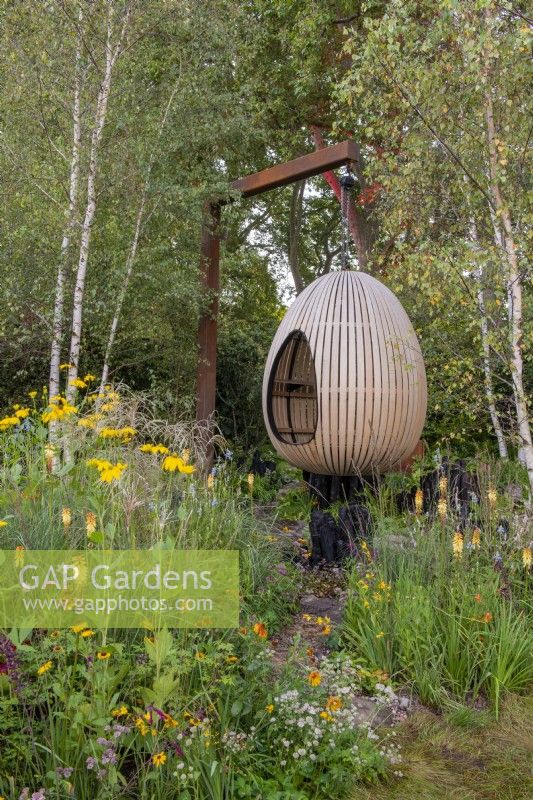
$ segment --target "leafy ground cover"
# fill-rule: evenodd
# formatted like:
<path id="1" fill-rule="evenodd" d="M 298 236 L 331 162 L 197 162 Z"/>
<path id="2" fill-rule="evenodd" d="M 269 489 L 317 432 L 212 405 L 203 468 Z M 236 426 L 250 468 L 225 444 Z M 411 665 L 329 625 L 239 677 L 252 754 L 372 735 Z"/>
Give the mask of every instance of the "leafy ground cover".
<path id="1" fill-rule="evenodd" d="M 192 426 L 158 421 L 142 398 L 109 387 L 99 396 L 87 376 L 74 404 L 33 396 L 1 420 L 0 541 L 2 549 L 16 549 L 20 561 L 29 548 L 230 548 L 240 550 L 241 627 L 231 631 L 103 631 L 80 625 L 67 630 L 7 630 L 0 633 L 0 796 L 9 800 L 145 798 L 294 800 L 363 797 L 369 784 L 375 797 L 442 797 L 443 786 L 471 798 L 527 797 L 529 735 L 527 727 L 533 671 L 530 584 L 531 553 L 522 505 L 505 492 L 505 476 L 490 473 L 478 502 L 477 525 L 457 529 L 447 485 L 441 485 L 437 518 L 395 512 L 389 485 L 369 501 L 374 515 L 375 540 L 362 546 L 361 558 L 329 571 L 309 569 L 310 545 L 305 519 L 311 502 L 293 482 L 275 499 L 284 480 L 283 468 L 263 479 L 237 471 L 231 452 L 224 451 L 207 479 L 196 474 L 196 437 Z"/>
<path id="2" fill-rule="evenodd" d="M 104 631 L 81 624 L 67 630 L 4 631 L 0 636 L 0 714 L 4 740 L 0 755 L 0 795 L 5 798 L 105 798 L 124 797 L 237 798 L 328 797 L 332 784 L 345 795 L 357 780 L 372 780 L 385 775 L 396 762 L 395 748 L 369 726 L 359 726 L 345 695 L 361 691 L 363 673 L 348 659 L 327 658 L 317 662 L 304 652 L 278 671 L 270 638 L 293 617 L 304 568 L 297 565 L 293 547 L 255 514 L 254 492 L 267 491 L 253 476 L 238 474 L 227 452 L 206 479 L 195 474 L 195 436 L 190 426 L 170 426 L 154 419 L 138 399 L 109 388 L 100 395 L 90 390 L 87 377 L 74 405 L 59 397 L 38 407 L 34 393 L 28 406 L 14 405 L 12 414 L 1 421 L 2 472 L 0 490 L 1 548 L 15 549 L 22 563 L 29 548 L 188 548 L 239 549 L 242 623 L 238 631 Z M 322 635 L 330 635 L 329 625 L 324 621 Z"/>

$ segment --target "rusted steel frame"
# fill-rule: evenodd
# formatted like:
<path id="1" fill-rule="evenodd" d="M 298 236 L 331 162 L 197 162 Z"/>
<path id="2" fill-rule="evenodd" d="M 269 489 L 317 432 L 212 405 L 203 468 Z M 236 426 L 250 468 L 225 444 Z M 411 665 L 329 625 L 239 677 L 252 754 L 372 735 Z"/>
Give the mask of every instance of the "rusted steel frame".
<path id="1" fill-rule="evenodd" d="M 246 198 L 314 176 L 348 163 L 358 161 L 358 149 L 354 141 L 346 140 L 340 143 L 314 152 L 238 179 L 232 182 L 231 188 L 240 192 L 241 196 Z"/>
<path id="2" fill-rule="evenodd" d="M 204 207 L 204 221 L 202 229 L 200 269 L 202 286 L 213 295 L 208 309 L 201 315 L 198 332 L 198 354 L 196 419 L 199 423 L 211 419 L 215 411 L 216 389 L 217 316 L 218 310 L 219 275 L 219 231 L 222 200 L 209 200 Z M 337 144 L 235 180 L 231 184 L 232 189 L 239 192 L 242 198 L 251 197 L 273 189 L 287 185 L 348 163 L 357 161 L 358 153 L 356 144 L 349 140 Z"/>

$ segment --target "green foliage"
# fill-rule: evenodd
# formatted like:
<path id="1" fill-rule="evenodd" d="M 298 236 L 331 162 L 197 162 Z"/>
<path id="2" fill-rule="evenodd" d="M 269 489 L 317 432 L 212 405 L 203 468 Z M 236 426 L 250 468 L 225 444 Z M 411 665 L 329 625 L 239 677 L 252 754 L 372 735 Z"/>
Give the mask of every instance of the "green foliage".
<path id="1" fill-rule="evenodd" d="M 277 507 L 277 514 L 280 519 L 295 520 L 303 520 L 308 521 L 314 506 L 314 501 L 310 496 L 308 489 L 304 485 L 300 488 L 290 489 L 284 493 Z"/>
<path id="2" fill-rule="evenodd" d="M 380 525 L 374 541 L 377 557 L 363 568 L 354 567 L 351 574 L 343 635 L 349 649 L 402 683 L 408 683 L 423 702 L 443 707 L 455 698 L 463 702 L 485 696 L 498 714 L 502 692 L 520 692 L 528 689 L 533 681 L 530 590 L 528 564 L 523 564 L 519 533 L 511 534 L 508 545 L 497 538 L 495 515 L 487 512 L 486 523 L 478 543 L 471 530 L 464 536 L 443 525 L 415 522 L 399 527 Z M 495 570 L 493 560 L 497 552 L 504 554 L 501 569 Z"/>

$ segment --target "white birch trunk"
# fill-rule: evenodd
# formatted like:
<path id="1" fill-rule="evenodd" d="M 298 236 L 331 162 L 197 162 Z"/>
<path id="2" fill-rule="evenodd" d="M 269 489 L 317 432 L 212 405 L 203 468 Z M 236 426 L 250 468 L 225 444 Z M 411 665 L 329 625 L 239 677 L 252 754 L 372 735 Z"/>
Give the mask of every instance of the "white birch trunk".
<path id="1" fill-rule="evenodd" d="M 108 0 L 108 8 L 105 68 L 97 99 L 94 125 L 92 133 L 87 182 L 87 200 L 81 232 L 79 256 L 74 293 L 69 361 L 70 365 L 67 381 L 67 399 L 72 402 L 76 393 L 76 388 L 71 384 L 78 376 L 78 370 L 81 340 L 84 294 L 92 226 L 96 209 L 96 180 L 98 168 L 100 146 L 106 118 L 114 64 L 119 53 L 129 17 L 129 9 L 126 13 L 123 25 L 116 44 L 113 46 L 113 30 L 114 0 Z"/>
<path id="2" fill-rule="evenodd" d="M 476 277 L 478 281 L 477 297 L 478 307 L 480 314 L 481 341 L 482 345 L 485 390 L 488 408 L 493 428 L 497 441 L 499 453 L 501 459 L 508 459 L 508 450 L 496 406 L 493 384 L 490 350 L 488 321 L 486 313 L 483 280 L 483 270 L 480 264 Z M 471 236 L 473 245 L 476 250 L 480 250 L 475 221 L 471 221 Z"/>
<path id="3" fill-rule="evenodd" d="M 108 341 L 105 354 L 100 386 L 99 393 L 102 394 L 108 381 L 111 354 L 114 344 L 119 321 L 122 309 L 133 270 L 146 202 L 147 185 L 145 185 L 135 224 L 134 234 L 128 256 L 126 262 L 126 268 L 123 283 L 119 293 L 115 310 L 111 325 Z"/>
<path id="4" fill-rule="evenodd" d="M 509 208 L 502 195 L 499 177 L 499 167 L 493 104 L 490 81 L 491 69 L 489 52 L 485 48 L 484 53 L 485 80 L 485 115 L 489 155 L 490 188 L 496 216 L 497 227 L 500 227 L 507 284 L 509 324 L 509 337 L 513 391 L 515 405 L 520 446 L 528 474 L 531 491 L 533 492 L 533 445 L 523 381 L 523 363 L 522 348 L 523 334 L 522 289 L 521 279 Z M 485 13 L 486 27 L 489 32 L 492 22 L 490 9 L 486 8 Z"/>
<path id="5" fill-rule="evenodd" d="M 61 243 L 60 258 L 57 275 L 54 308 L 49 379 L 49 399 L 59 393 L 60 381 L 61 346 L 63 330 L 65 283 L 68 253 L 76 221 L 78 184 L 79 184 L 81 129 L 80 106 L 81 82 L 81 56 L 83 11 L 80 5 L 78 19 L 79 25 L 76 45 L 73 108 L 72 120 L 73 126 L 73 132 L 69 189 L 69 201 L 66 225 Z M 49 430 L 52 431 L 52 423 Z"/>

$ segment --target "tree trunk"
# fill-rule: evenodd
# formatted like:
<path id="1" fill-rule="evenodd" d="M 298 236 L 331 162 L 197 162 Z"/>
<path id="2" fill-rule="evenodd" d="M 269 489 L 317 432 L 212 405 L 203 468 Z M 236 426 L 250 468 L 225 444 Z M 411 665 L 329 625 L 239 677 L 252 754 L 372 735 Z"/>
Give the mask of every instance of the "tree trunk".
<path id="1" fill-rule="evenodd" d="M 485 391 L 487 400 L 487 404 L 495 435 L 497 440 L 500 458 L 507 459 L 508 455 L 507 446 L 496 407 L 493 383 L 489 339 L 489 329 L 485 306 L 485 300 L 483 282 L 483 270 L 480 264 L 476 277 L 478 281 L 477 297 L 478 307 L 480 314 L 481 340 L 482 345 Z M 474 248 L 479 252 L 480 249 L 476 225 L 474 220 L 471 221 L 471 237 Z"/>
<path id="2" fill-rule="evenodd" d="M 73 402 L 76 391 L 73 381 L 77 380 L 81 340 L 84 294 L 92 225 L 96 209 L 96 180 L 98 169 L 100 146 L 107 113 L 113 68 L 125 33 L 130 11 L 126 11 L 122 28 L 115 45 L 113 45 L 113 30 L 114 0 L 108 0 L 108 9 L 105 68 L 97 99 L 94 125 L 92 133 L 87 182 L 87 200 L 81 235 L 78 265 L 74 293 L 72 323 L 67 386 L 67 398 Z"/>
<path id="3" fill-rule="evenodd" d="M 490 188 L 496 216 L 496 222 L 501 234 L 507 285 L 509 324 L 509 339 L 511 355 L 511 370 L 518 431 L 521 450 L 528 473 L 531 491 L 533 492 L 533 446 L 523 379 L 523 360 L 522 351 L 523 329 L 522 304 L 522 287 L 510 212 L 501 189 L 493 103 L 490 83 L 491 71 L 491 59 L 486 46 L 483 51 L 485 80 L 485 115 L 489 157 Z M 485 11 L 486 31 L 490 31 L 492 24 L 491 10 L 487 7 Z"/>
<path id="4" fill-rule="evenodd" d="M 80 5 L 78 17 L 79 26 L 76 45 L 73 108 L 73 133 L 69 189 L 69 201 L 66 225 L 61 244 L 60 257 L 57 275 L 54 308 L 49 379 L 49 398 L 53 397 L 59 393 L 60 383 L 60 375 L 61 349 L 63 330 L 65 282 L 68 254 L 72 235 L 76 224 L 77 202 L 77 196 L 79 180 L 81 132 L 80 104 L 81 84 L 81 57 L 83 10 Z M 53 424 L 50 424 L 50 433 L 52 434 Z"/>
<path id="5" fill-rule="evenodd" d="M 306 181 L 302 180 L 295 183 L 293 187 L 290 208 L 288 241 L 288 254 L 289 264 L 293 278 L 296 292 L 298 295 L 304 288 L 304 281 L 299 266 L 299 247 L 303 209 L 303 201 Z"/>
<path id="6" fill-rule="evenodd" d="M 103 393 L 105 385 L 108 381 L 111 355 L 115 340 L 119 321 L 134 266 L 150 183 L 151 174 L 156 155 L 156 148 L 161 138 L 171 106 L 178 88 L 179 80 L 172 91 L 160 123 L 155 144 L 149 160 L 146 178 L 137 215 L 131 247 L 127 258 L 123 284 L 119 293 L 112 321 L 104 359 L 99 394 Z"/>
<path id="7" fill-rule="evenodd" d="M 124 281 L 120 290 L 118 297 L 114 315 L 112 321 L 107 345 L 105 354 L 100 386 L 99 393 L 103 393 L 105 385 L 108 381 L 111 352 L 113 348 L 119 321 L 123 305 L 132 273 L 137 250 L 146 201 L 147 185 L 145 184 L 141 201 L 138 211 L 133 237 L 130 249 L 126 262 Z"/>

